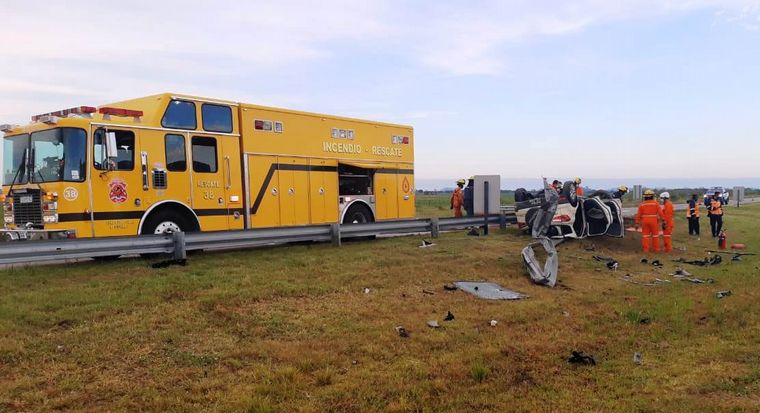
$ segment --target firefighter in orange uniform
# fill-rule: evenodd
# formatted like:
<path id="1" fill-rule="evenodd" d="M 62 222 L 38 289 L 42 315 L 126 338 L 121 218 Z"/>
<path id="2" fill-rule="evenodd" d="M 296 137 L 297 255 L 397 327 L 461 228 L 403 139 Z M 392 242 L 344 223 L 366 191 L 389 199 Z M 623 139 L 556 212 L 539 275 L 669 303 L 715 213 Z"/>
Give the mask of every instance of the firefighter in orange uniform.
<path id="1" fill-rule="evenodd" d="M 662 207 L 664 217 L 664 221 L 662 225 L 663 233 L 663 244 L 665 252 L 672 252 L 672 235 L 674 227 L 674 217 L 675 217 L 673 205 L 671 201 L 669 192 L 664 192 L 660 194 L 660 198 L 663 202 Z"/>
<path id="2" fill-rule="evenodd" d="M 644 199 L 639 206 L 638 211 L 635 217 L 636 226 L 641 226 L 642 232 L 642 248 L 645 253 L 650 251 L 650 244 L 653 252 L 659 252 L 659 236 L 660 226 L 658 225 L 659 219 L 664 221 L 664 217 L 662 209 L 658 202 L 654 198 L 654 191 L 648 189 L 643 193 Z"/>
<path id="3" fill-rule="evenodd" d="M 581 185 L 582 180 L 581 179 L 580 177 L 576 177 L 574 181 L 576 188 L 576 195 L 580 197 L 584 195 L 584 191 Z"/>
<path id="4" fill-rule="evenodd" d="M 464 178 L 457 181 L 457 187 L 454 191 L 451 197 L 450 209 L 454 209 L 454 217 L 462 217 L 462 207 L 464 203 L 464 198 L 463 189 L 465 182 Z"/>

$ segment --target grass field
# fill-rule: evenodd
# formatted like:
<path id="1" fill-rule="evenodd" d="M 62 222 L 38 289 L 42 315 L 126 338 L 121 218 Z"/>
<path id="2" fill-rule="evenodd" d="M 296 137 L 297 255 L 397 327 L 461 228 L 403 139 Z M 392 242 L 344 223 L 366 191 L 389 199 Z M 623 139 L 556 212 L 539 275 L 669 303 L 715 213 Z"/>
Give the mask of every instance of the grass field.
<path id="1" fill-rule="evenodd" d="M 660 255 L 666 266 L 659 270 L 639 262 L 638 238 L 573 241 L 560 245 L 560 286 L 550 289 L 530 284 L 518 254 L 529 239 L 511 230 L 470 238 L 462 232 L 444 233 L 433 248 L 418 249 L 419 236 L 346 243 L 338 249 L 329 245 L 303 245 L 191 256 L 188 266 L 153 270 L 141 259 L 13 269 L 0 272 L 0 411 L 164 411 L 315 412 L 638 411 L 643 412 L 760 411 L 760 256 L 707 268 L 686 266 L 695 276 L 716 278 L 716 284 L 697 285 L 669 278 L 675 257 L 702 258 L 713 239 L 687 240 L 684 221 L 677 221 L 675 246 L 688 249 L 671 256 Z M 745 242 L 752 251 L 760 249 L 760 205 L 726 210 L 730 242 Z M 531 296 L 527 300 L 507 302 L 483 301 L 459 291 L 444 291 L 443 284 L 459 280 L 489 280 Z M 573 349 L 594 355 L 597 366 L 576 366 L 566 361 Z M 622 264 L 616 273 L 590 258 L 594 254 L 613 256 Z M 672 282 L 649 287 L 620 280 L 627 273 L 638 283 L 667 278 Z M 411 335 L 402 339 L 393 328 L 403 324 Z M 425 324 L 435 318 L 445 327 L 433 331 Z M 634 351 L 643 354 L 642 365 L 632 363 Z M 732 290 L 732 296 L 716 299 L 718 290 Z M 457 317 L 452 322 L 441 321 L 449 309 Z"/>

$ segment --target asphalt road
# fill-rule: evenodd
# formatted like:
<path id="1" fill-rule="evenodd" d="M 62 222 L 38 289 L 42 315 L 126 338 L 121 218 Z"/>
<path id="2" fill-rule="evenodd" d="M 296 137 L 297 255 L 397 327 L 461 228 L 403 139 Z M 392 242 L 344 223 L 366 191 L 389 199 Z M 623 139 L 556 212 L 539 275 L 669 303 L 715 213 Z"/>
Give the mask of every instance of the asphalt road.
<path id="1" fill-rule="evenodd" d="M 637 207 L 630 207 L 626 208 L 623 208 L 623 217 L 630 218 L 634 217 L 637 211 Z M 679 202 L 680 203 L 674 204 L 674 209 L 677 211 L 685 211 L 688 204 Z M 760 202 L 760 197 L 754 198 L 745 198 L 742 204 L 753 203 Z M 733 208 L 737 207 L 735 202 L 731 202 L 723 207 Z M 704 206 L 701 209 L 702 215 L 706 216 L 706 212 Z"/>

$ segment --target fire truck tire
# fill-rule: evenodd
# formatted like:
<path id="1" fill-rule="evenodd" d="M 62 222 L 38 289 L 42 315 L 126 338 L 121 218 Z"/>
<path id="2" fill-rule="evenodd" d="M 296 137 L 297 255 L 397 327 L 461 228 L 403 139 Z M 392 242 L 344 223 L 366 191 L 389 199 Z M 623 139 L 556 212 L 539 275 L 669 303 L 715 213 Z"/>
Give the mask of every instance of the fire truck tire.
<path id="1" fill-rule="evenodd" d="M 359 203 L 355 203 L 354 205 L 350 206 L 343 219 L 343 224 L 366 223 L 375 222 L 371 211 L 365 204 Z"/>
<path id="2" fill-rule="evenodd" d="M 169 233 L 177 231 L 189 232 L 194 230 L 193 226 L 182 213 L 169 209 L 162 209 L 150 215 L 143 224 L 141 235 L 152 234 L 160 234 Z"/>

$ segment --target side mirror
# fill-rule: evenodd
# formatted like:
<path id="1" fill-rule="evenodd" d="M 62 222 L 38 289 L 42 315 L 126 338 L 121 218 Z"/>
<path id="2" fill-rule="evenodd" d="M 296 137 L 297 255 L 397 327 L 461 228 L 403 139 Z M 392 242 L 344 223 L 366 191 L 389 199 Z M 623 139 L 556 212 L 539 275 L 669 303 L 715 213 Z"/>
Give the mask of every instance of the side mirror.
<path id="1" fill-rule="evenodd" d="M 115 158 L 119 155 L 117 153 L 116 134 L 115 132 L 106 132 L 106 154 L 108 158 Z"/>

